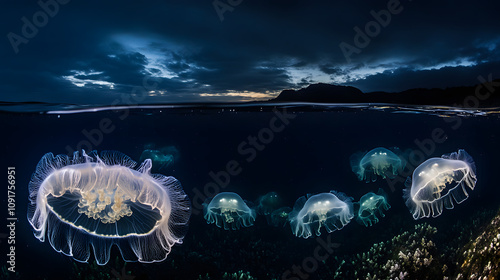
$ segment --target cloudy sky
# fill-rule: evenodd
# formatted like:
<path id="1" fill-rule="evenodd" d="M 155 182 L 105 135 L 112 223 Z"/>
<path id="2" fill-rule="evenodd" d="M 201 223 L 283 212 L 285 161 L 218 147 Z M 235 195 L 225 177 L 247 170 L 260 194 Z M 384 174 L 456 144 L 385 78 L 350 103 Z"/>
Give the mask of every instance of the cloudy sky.
<path id="1" fill-rule="evenodd" d="M 479 75 L 500 78 L 500 22 L 498 1 L 426 1 L 422 0 L 356 1 L 253 1 L 249 0 L 157 1 L 108 1 L 43 0 L 38 1 L 9 1 L 2 3 L 2 33 L 4 37 L 0 46 L 0 101 L 37 101 L 88 104 L 199 102 L 265 100 L 273 97 L 283 89 L 299 88 L 318 82 L 356 86 L 364 91 L 397 91 L 419 87 L 444 87 L 477 84 Z"/>

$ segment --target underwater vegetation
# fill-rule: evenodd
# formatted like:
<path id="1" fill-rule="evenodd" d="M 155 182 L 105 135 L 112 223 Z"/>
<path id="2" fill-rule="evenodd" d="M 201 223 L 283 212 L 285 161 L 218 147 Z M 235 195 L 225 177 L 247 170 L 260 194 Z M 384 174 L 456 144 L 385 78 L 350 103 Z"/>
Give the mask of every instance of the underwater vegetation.
<path id="1" fill-rule="evenodd" d="M 221 280 L 253 280 L 258 279 L 251 276 L 252 275 L 248 272 L 245 272 L 240 270 L 240 271 L 232 273 L 225 272 L 222 276 Z M 215 278 L 211 278 L 208 274 L 204 276 L 199 276 L 197 280 L 206 280 L 217 279 Z"/>
<path id="2" fill-rule="evenodd" d="M 411 178 L 409 177 L 406 182 L 406 188 L 403 196 L 409 209 L 415 220 L 425 217 L 435 217 L 440 216 L 443 210 L 443 206 L 447 209 L 454 209 L 454 200 L 458 205 L 468 198 L 467 188 L 473 190 L 477 181 L 476 176 L 475 164 L 471 156 L 465 150 L 461 149 L 456 152 L 444 155 L 440 158 L 430 158 L 417 167 L 414 171 Z"/>
<path id="3" fill-rule="evenodd" d="M 380 217 L 385 217 L 384 211 L 386 211 L 391 207 L 387 201 L 387 196 L 385 192 L 380 188 L 377 193 L 370 192 L 364 195 L 360 199 L 360 201 L 354 204 L 357 211 L 355 211 L 357 214 L 356 221 L 360 224 L 367 226 L 371 226 L 378 223 Z"/>
<path id="4" fill-rule="evenodd" d="M 478 213 L 472 220 L 460 221 L 453 227 L 454 231 L 445 230 L 442 234 L 441 239 L 437 239 L 438 229 L 425 223 L 415 225 L 413 229 L 405 231 L 396 235 L 387 241 L 373 244 L 368 251 L 358 253 L 353 255 L 334 256 L 334 264 L 329 265 L 328 272 L 323 274 L 323 279 L 384 279 L 403 279 L 408 280 L 417 279 L 499 279 L 500 275 L 500 208 L 493 218 L 486 212 Z M 453 242 L 447 243 L 450 239 L 450 235 L 454 236 L 460 234 L 473 235 L 457 243 Z"/>
<path id="5" fill-rule="evenodd" d="M 341 229 L 354 217 L 352 200 L 353 199 L 340 192 L 332 191 L 331 192 L 314 195 L 310 196 L 311 195 L 301 197 L 296 201 L 293 209 L 289 216 L 290 223 L 293 234 L 298 237 L 309 238 L 314 232 L 317 236 L 321 235 L 320 230 L 323 226 L 328 233 Z"/>
<path id="6" fill-rule="evenodd" d="M 178 150 L 175 146 L 166 146 L 156 150 L 154 144 L 148 144 L 150 145 L 145 145 L 145 149 L 142 153 L 140 157 L 141 162 L 147 159 L 151 160 L 153 165 L 159 170 L 164 169 L 174 164 L 179 158 L 180 154 Z"/>
<path id="7" fill-rule="evenodd" d="M 150 159 L 146 160 L 135 170 L 136 162 L 120 152 L 112 151 L 103 151 L 99 156 L 95 150 L 88 154 L 83 151 L 74 153 L 72 158 L 62 155 L 47 154 L 40 160 L 29 184 L 29 194 L 28 219 L 34 230 L 35 237 L 43 242 L 47 238 L 54 249 L 81 262 L 89 261 L 92 248 L 97 264 L 104 265 L 109 261 L 111 248 L 114 244 L 119 248 L 124 261 L 154 262 L 164 260 L 170 252 L 172 246 L 182 242 L 191 212 L 190 203 L 179 182 L 173 177 L 150 173 L 152 163 Z"/>
<path id="8" fill-rule="evenodd" d="M 253 225 L 256 218 L 256 211 L 248 206 L 238 194 L 231 192 L 223 192 L 218 194 L 210 200 L 209 198 L 204 204 L 204 217 L 208 224 L 215 223 L 217 226 L 226 230 L 235 230 L 240 229 L 241 226 L 245 227 L 249 227 Z"/>
<path id="9" fill-rule="evenodd" d="M 4 264 L 1 268 L 0 273 L 0 279 L 11 280 L 17 279 L 21 279 L 20 273 L 17 271 L 14 273 L 8 270 L 7 266 L 5 265 Z"/>
<path id="10" fill-rule="evenodd" d="M 377 175 L 385 179 L 386 177 L 393 178 L 398 175 L 398 170 L 403 170 L 406 165 L 406 161 L 400 150 L 396 147 L 388 149 L 381 147 L 365 152 L 358 152 L 352 155 L 350 158 L 351 169 L 356 175 L 360 181 L 370 182 L 375 182 L 377 179 Z"/>
<path id="11" fill-rule="evenodd" d="M 424 224 L 415 225 L 413 230 L 406 231 L 385 242 L 376 243 L 366 252 L 348 256 L 336 257 L 333 259 L 340 262 L 339 266 L 331 272 L 333 279 L 436 279 L 435 276 L 442 275 L 442 266 L 435 260 L 438 256 L 436 246 L 432 239 L 437 232 L 436 228 L 424 223 Z"/>
<path id="12" fill-rule="evenodd" d="M 478 236 L 472 240 L 458 252 L 459 260 L 458 264 L 460 269 L 455 279 L 499 279 L 500 275 L 500 209 L 496 215 Z"/>
<path id="13" fill-rule="evenodd" d="M 122 261 L 116 256 L 114 263 L 111 261 L 105 266 L 96 264 L 96 261 L 86 264 L 82 264 L 77 262 L 73 262 L 72 271 L 72 278 L 79 280 L 111 280 L 115 279 L 126 280 L 131 280 L 137 277 L 127 268 L 127 262 Z"/>

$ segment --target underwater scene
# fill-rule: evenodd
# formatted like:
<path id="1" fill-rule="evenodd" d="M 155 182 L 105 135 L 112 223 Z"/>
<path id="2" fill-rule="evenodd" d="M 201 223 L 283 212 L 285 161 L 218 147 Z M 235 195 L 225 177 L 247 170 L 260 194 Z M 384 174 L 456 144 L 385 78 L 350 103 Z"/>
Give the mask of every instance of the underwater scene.
<path id="1" fill-rule="evenodd" d="M 2 1 L 0 31 L 0 171 L 4 179 L 0 198 L 0 279 L 83 280 L 432 280 L 500 280 L 500 19 L 500 1 L 469 1 L 389 0 L 379 1 L 218 0 L 202 1 L 129 0 L 111 1 L 39 0 L 35 1 Z"/>
<path id="2" fill-rule="evenodd" d="M 5 133 L 2 142 L 2 162 L 8 187 L 2 195 L 2 217 L 7 226 L 0 231 L 2 254 L 2 279 L 361 279 L 497 279 L 500 275 L 500 193 L 497 182 L 500 130 L 499 114 L 494 110 L 473 110 L 441 108 L 283 103 L 279 104 L 172 106 L 68 110 L 46 110 L 42 112 L 2 112 L 0 118 Z"/>

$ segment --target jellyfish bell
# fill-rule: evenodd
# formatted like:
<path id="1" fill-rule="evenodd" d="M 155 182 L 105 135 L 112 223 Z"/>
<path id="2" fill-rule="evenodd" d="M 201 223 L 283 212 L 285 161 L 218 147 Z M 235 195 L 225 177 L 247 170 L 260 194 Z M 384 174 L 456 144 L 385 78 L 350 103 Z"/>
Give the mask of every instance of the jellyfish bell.
<path id="1" fill-rule="evenodd" d="M 65 155 L 46 154 L 40 161 L 29 185 L 29 196 L 28 219 L 34 230 L 35 235 L 42 243 L 46 237 L 54 249 L 81 262 L 88 262 L 92 250 L 98 265 L 104 265 L 109 261 L 111 248 L 114 244 L 118 247 L 124 260 L 150 263 L 164 260 L 170 252 L 172 246 L 182 242 L 191 212 L 189 200 L 177 179 L 158 174 L 151 174 L 151 160 L 146 160 L 135 170 L 136 163 L 126 155 L 115 151 L 103 151 L 99 156 L 96 151 L 87 154 L 83 151 L 74 153 L 72 158 Z"/>
<path id="2" fill-rule="evenodd" d="M 331 192 L 314 195 L 303 196 L 297 200 L 292 211 L 289 215 L 289 219 L 292 231 L 297 237 L 310 238 L 314 232 L 317 236 L 321 235 L 320 230 L 323 226 L 328 233 L 342 229 L 354 216 L 352 198 L 340 192 L 332 191 Z"/>
<path id="3" fill-rule="evenodd" d="M 353 154 L 350 158 L 351 169 L 356 175 L 360 181 L 371 182 L 369 181 L 375 182 L 377 179 L 377 175 L 385 179 L 386 177 L 393 178 L 398 174 L 400 170 L 403 170 L 406 164 L 403 153 L 396 147 L 387 149 L 382 147 L 379 147 L 364 153 L 360 152 Z"/>
<path id="4" fill-rule="evenodd" d="M 215 223 L 217 226 L 226 230 L 235 230 L 240 229 L 241 226 L 245 227 L 249 227 L 253 225 L 256 218 L 256 212 L 253 208 L 249 207 L 245 201 L 237 194 L 232 192 L 223 192 L 218 194 L 211 199 L 210 198 L 203 204 L 204 208 L 204 217 L 208 224 Z"/>
<path id="5" fill-rule="evenodd" d="M 477 181 L 476 176 L 475 164 L 471 156 L 465 150 L 461 149 L 456 152 L 444 155 L 440 158 L 430 158 L 417 167 L 414 171 L 411 178 L 409 176 L 406 182 L 406 188 L 403 195 L 407 205 L 415 220 L 425 217 L 437 217 L 443 212 L 443 206 L 447 209 L 454 209 L 454 203 L 460 204 L 469 197 L 467 189 L 473 190 Z"/>
<path id="6" fill-rule="evenodd" d="M 354 204 L 356 216 L 356 220 L 359 224 L 367 226 L 371 226 L 377 223 L 381 217 L 385 217 L 384 211 L 387 211 L 391 207 L 387 201 L 387 197 L 385 193 L 382 189 L 379 189 L 377 194 L 370 192 L 364 195 L 360 199 L 360 201 Z"/>

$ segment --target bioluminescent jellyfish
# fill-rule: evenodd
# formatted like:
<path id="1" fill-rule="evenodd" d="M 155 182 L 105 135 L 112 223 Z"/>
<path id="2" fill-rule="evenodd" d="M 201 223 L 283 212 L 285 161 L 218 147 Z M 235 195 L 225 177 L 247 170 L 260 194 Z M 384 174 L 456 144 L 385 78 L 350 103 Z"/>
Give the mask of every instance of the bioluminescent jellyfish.
<path id="1" fill-rule="evenodd" d="M 454 209 L 454 200 L 458 205 L 468 198 L 467 188 L 473 190 L 477 181 L 476 176 L 475 164 L 471 156 L 465 150 L 461 149 L 456 152 L 444 155 L 440 158 L 430 158 L 417 167 L 412 174 L 412 178 L 408 177 L 406 184 L 406 188 L 403 192 L 406 203 L 415 220 L 425 217 L 437 217 L 442 213 L 443 207 L 450 209 Z"/>
<path id="2" fill-rule="evenodd" d="M 147 159 L 151 159 L 152 163 L 155 168 L 155 170 L 159 170 L 164 169 L 174 164 L 179 158 L 179 153 L 178 149 L 174 146 L 166 146 L 159 149 L 155 149 L 155 144 L 145 144 L 145 150 L 141 153 L 140 161 L 143 161 Z"/>
<path id="3" fill-rule="evenodd" d="M 351 169 L 357 176 L 360 181 L 371 182 L 369 181 L 375 182 L 378 175 L 385 179 L 386 177 L 393 178 L 398 174 L 398 170 L 403 170 L 406 164 L 406 162 L 399 149 L 397 147 L 388 149 L 380 147 L 365 153 L 361 152 L 358 152 L 352 155 L 350 159 Z"/>
<path id="4" fill-rule="evenodd" d="M 208 224 L 215 223 L 217 226 L 226 230 L 238 230 L 241 226 L 245 227 L 249 227 L 253 225 L 256 218 L 256 211 L 248 206 L 244 200 L 237 194 L 232 192 L 224 192 L 218 194 L 210 200 L 204 203 L 204 217 Z"/>
<path id="5" fill-rule="evenodd" d="M 147 159 L 150 159 L 155 166 L 158 166 L 158 169 L 163 169 L 167 167 L 172 164 L 173 164 L 174 160 L 173 156 L 169 154 L 164 154 L 161 152 L 157 150 L 151 150 L 147 149 L 142 152 L 140 159 L 140 161 L 143 161 Z"/>
<path id="6" fill-rule="evenodd" d="M 297 237 L 310 238 L 314 232 L 317 236 L 321 235 L 320 230 L 323 226 L 328 233 L 341 229 L 354 217 L 352 198 L 340 192 L 332 191 L 328 193 L 323 193 L 311 196 L 308 194 L 307 198 L 304 196 L 297 200 L 292 211 L 289 215 L 289 219 L 292 231 Z"/>
<path id="7" fill-rule="evenodd" d="M 289 207 L 282 207 L 272 212 L 270 215 L 266 216 L 266 217 L 270 217 L 268 219 L 268 224 L 277 227 L 284 227 L 289 220 L 288 218 L 290 213 L 293 210 Z"/>
<path id="8" fill-rule="evenodd" d="M 118 247 L 124 260 L 150 263 L 164 260 L 174 244 L 182 242 L 191 212 L 189 200 L 177 179 L 158 174 L 151 174 L 151 160 L 146 160 L 135 170 L 136 162 L 120 152 L 112 151 L 104 151 L 99 156 L 95 150 L 88 155 L 83 151 L 74 153 L 72 158 L 65 155 L 55 156 L 51 153 L 45 154 L 38 164 L 29 185 L 29 196 L 28 219 L 34 230 L 35 235 L 42 243 L 46 237 L 54 249 L 81 262 L 88 262 L 92 250 L 98 265 L 104 265 L 109 261 L 111 248 L 114 244 Z"/>
<path id="9" fill-rule="evenodd" d="M 361 197 L 359 202 L 355 203 L 355 205 L 357 216 L 356 221 L 360 224 L 367 226 L 371 226 L 374 224 L 378 223 L 379 219 L 380 218 L 385 216 L 384 211 L 386 211 L 391 207 L 387 201 L 387 197 L 385 193 L 382 189 L 379 189 L 377 194 L 370 192 L 366 194 Z"/>
<path id="10" fill-rule="evenodd" d="M 275 192 L 270 192 L 260 197 L 259 198 L 256 202 L 257 208 L 257 213 L 260 215 L 269 215 L 275 210 L 276 210 L 281 207 L 282 203 L 282 201 L 279 195 Z"/>
<path id="11" fill-rule="evenodd" d="M 173 158 L 174 162 L 176 162 L 178 161 L 180 157 L 180 153 L 176 146 L 165 146 L 159 149 L 163 154 L 167 155 L 171 155 Z"/>

